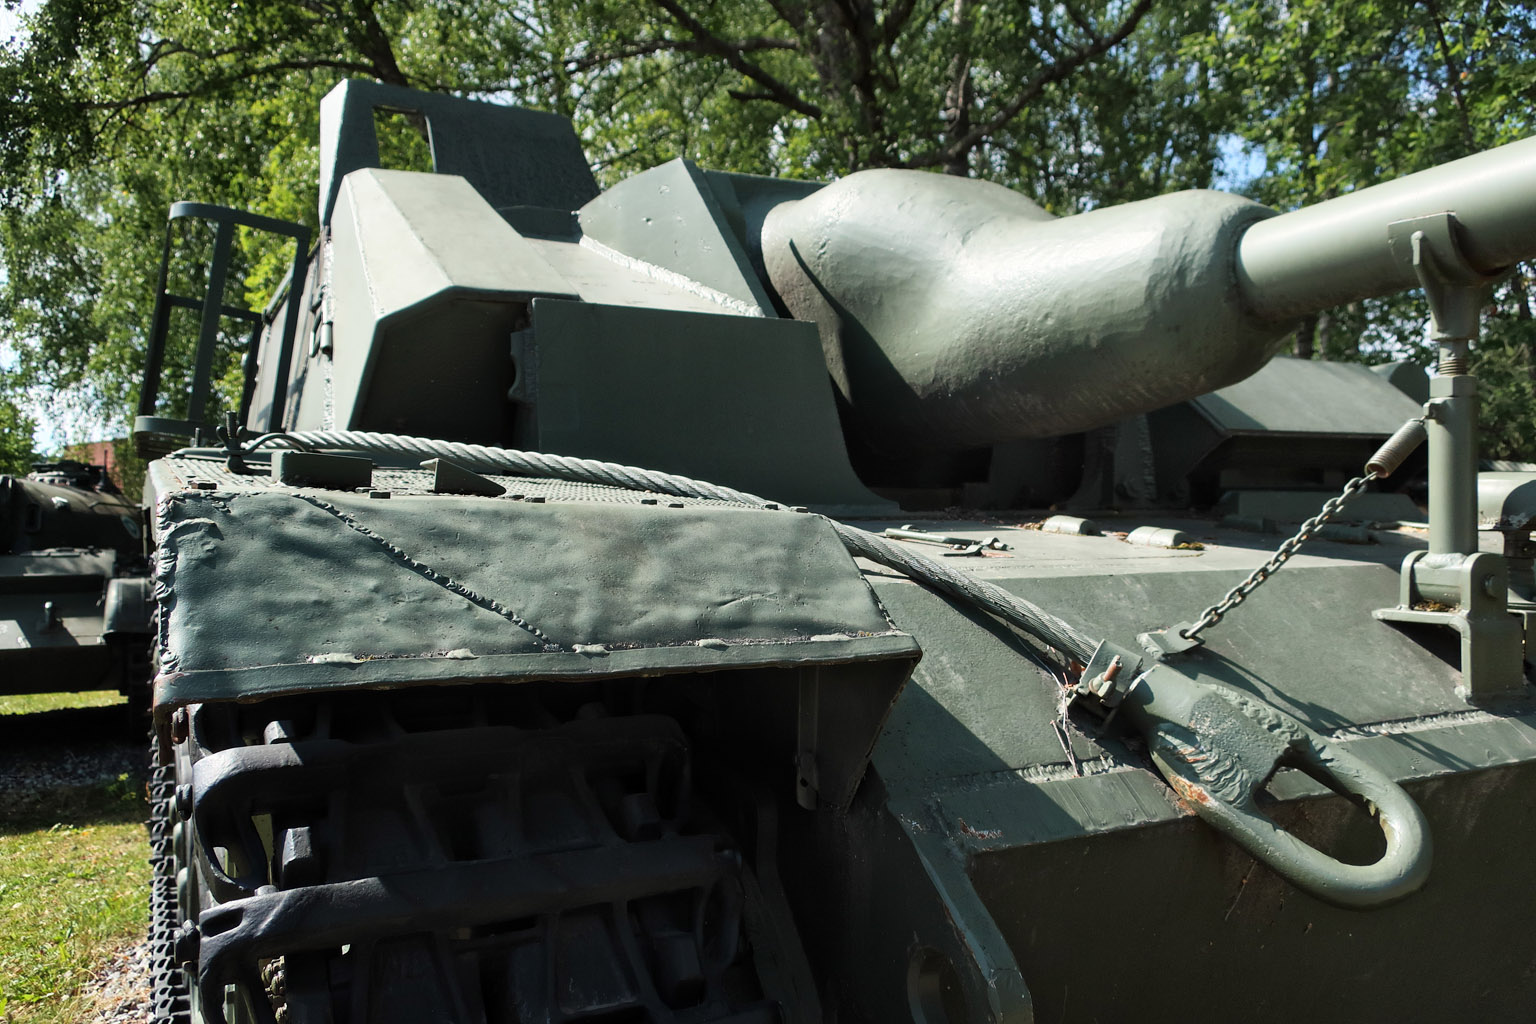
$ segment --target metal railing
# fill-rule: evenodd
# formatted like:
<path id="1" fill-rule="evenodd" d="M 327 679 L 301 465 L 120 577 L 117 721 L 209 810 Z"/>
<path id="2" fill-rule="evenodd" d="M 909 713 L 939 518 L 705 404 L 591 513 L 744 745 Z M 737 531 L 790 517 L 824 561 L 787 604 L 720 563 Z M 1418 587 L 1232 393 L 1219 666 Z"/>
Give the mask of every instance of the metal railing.
<path id="1" fill-rule="evenodd" d="M 212 393 L 214 364 L 222 320 L 231 319 L 250 325 L 244 360 L 244 380 L 239 417 L 243 424 L 249 412 L 258 371 L 258 346 L 276 303 L 263 312 L 224 303 L 236 228 L 245 227 L 292 239 L 294 250 L 288 277 L 289 295 L 298 295 L 308 262 L 310 230 L 305 226 L 213 204 L 181 202 L 172 205 L 169 215 L 134 433 L 189 437 L 211 426 L 207 406 Z M 201 311 L 185 420 L 156 416 L 173 309 Z M 215 235 L 206 286 L 201 296 L 192 297 L 171 293 L 169 283 L 176 221 L 191 218 L 215 224 Z M 255 425 L 267 430 L 280 429 L 298 318 L 291 309 L 284 319 L 274 371 L 274 398 L 266 424 Z"/>

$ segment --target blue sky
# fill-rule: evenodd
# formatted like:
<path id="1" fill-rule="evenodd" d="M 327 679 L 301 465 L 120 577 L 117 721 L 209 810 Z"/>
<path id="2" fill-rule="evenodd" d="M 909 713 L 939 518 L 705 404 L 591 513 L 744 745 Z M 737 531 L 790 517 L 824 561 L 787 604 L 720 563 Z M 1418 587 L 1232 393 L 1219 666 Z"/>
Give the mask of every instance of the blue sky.
<path id="1" fill-rule="evenodd" d="M 5 0 L 0 5 L 0 42 L 11 42 L 19 30 L 19 19 L 22 14 L 29 14 L 36 11 L 41 4 L 41 0 L 23 0 L 18 4 L 13 0 Z"/>

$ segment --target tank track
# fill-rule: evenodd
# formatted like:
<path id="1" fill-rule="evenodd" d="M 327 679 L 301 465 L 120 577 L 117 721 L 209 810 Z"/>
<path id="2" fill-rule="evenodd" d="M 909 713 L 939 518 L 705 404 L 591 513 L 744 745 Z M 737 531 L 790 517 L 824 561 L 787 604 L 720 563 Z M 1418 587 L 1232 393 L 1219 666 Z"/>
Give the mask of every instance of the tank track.
<path id="1" fill-rule="evenodd" d="M 177 894 L 177 865 L 173 846 L 175 767 L 158 765 L 158 743 L 153 734 L 150 740 L 148 794 L 151 815 L 149 821 L 151 883 L 148 936 L 152 999 L 153 1024 L 192 1024 L 190 993 L 185 972 L 175 958 L 175 938 L 180 922 Z"/>
<path id="2" fill-rule="evenodd" d="M 758 967 L 762 894 L 729 833 L 693 793 L 690 745 L 675 719 L 630 708 L 631 695 L 587 693 L 582 701 L 567 684 L 553 703 L 535 695 L 536 686 L 444 690 L 195 706 L 174 767 L 155 767 L 151 778 L 153 887 L 151 912 L 156 1024 L 239 1022 L 302 1024 L 448 1019 L 511 1024 L 525 1020 L 763 1024 L 784 1019 L 764 981 L 782 973 L 776 966 Z M 200 935 L 182 921 L 194 904 Z"/>

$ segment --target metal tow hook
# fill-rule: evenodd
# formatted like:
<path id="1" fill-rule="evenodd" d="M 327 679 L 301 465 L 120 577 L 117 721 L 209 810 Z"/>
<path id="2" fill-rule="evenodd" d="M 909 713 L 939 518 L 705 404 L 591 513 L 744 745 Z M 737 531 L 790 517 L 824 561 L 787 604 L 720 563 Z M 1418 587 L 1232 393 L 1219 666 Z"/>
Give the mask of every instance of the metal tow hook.
<path id="1" fill-rule="evenodd" d="M 922 530 L 908 524 L 898 528 L 887 528 L 881 533 L 884 537 L 918 543 L 932 544 L 949 548 L 944 553 L 945 557 L 966 556 L 994 556 L 993 552 L 1007 552 L 1011 547 L 995 536 L 980 541 Z"/>
<path id="2" fill-rule="evenodd" d="M 1428 880 L 1433 847 L 1424 815 L 1409 795 L 1383 772 L 1290 715 L 1249 694 L 1221 685 L 1192 680 L 1159 660 L 1145 665 L 1143 655 L 1102 642 L 1082 674 L 1076 693 L 1097 699 L 1113 713 L 1121 711 L 1145 736 L 1152 759 L 1169 784 L 1194 812 L 1276 873 L 1310 895 L 1339 907 L 1362 909 L 1386 905 L 1413 893 Z M 1296 768 L 1337 793 L 1362 803 L 1385 834 L 1385 853 L 1371 865 L 1346 864 L 1314 848 L 1284 830 L 1262 812 L 1256 798 L 1280 768 Z"/>

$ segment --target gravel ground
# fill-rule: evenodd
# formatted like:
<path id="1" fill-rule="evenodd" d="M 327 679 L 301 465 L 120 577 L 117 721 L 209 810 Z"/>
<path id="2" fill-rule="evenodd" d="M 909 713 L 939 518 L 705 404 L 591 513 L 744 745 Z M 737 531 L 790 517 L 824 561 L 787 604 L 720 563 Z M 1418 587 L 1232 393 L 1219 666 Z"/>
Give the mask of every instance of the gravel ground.
<path id="1" fill-rule="evenodd" d="M 55 791 L 115 781 L 125 774 L 132 780 L 143 779 L 146 757 L 144 745 L 124 742 L 105 742 L 67 746 L 49 744 L 12 745 L 0 736 L 0 815 L 13 818 L 30 816 L 45 808 L 46 802 Z"/>
<path id="2" fill-rule="evenodd" d="M 37 713 L 0 715 L 0 794 L 18 790 L 33 791 L 59 787 L 71 787 L 112 780 L 125 772 L 137 778 L 144 774 L 148 741 L 131 741 L 133 725 L 122 705 L 111 706 L 52 710 Z"/>
<path id="3" fill-rule="evenodd" d="M 61 787 L 72 787 L 115 780 L 124 773 L 136 778 L 143 775 L 146 755 L 142 744 L 117 743 L 68 748 L 0 747 L 0 791 L 43 790 Z"/>
<path id="4" fill-rule="evenodd" d="M 149 1024 L 152 1020 L 152 998 L 149 973 L 148 943 L 141 942 L 133 946 L 115 953 L 112 958 L 81 991 L 82 1001 L 91 1008 L 90 1024 Z"/>

